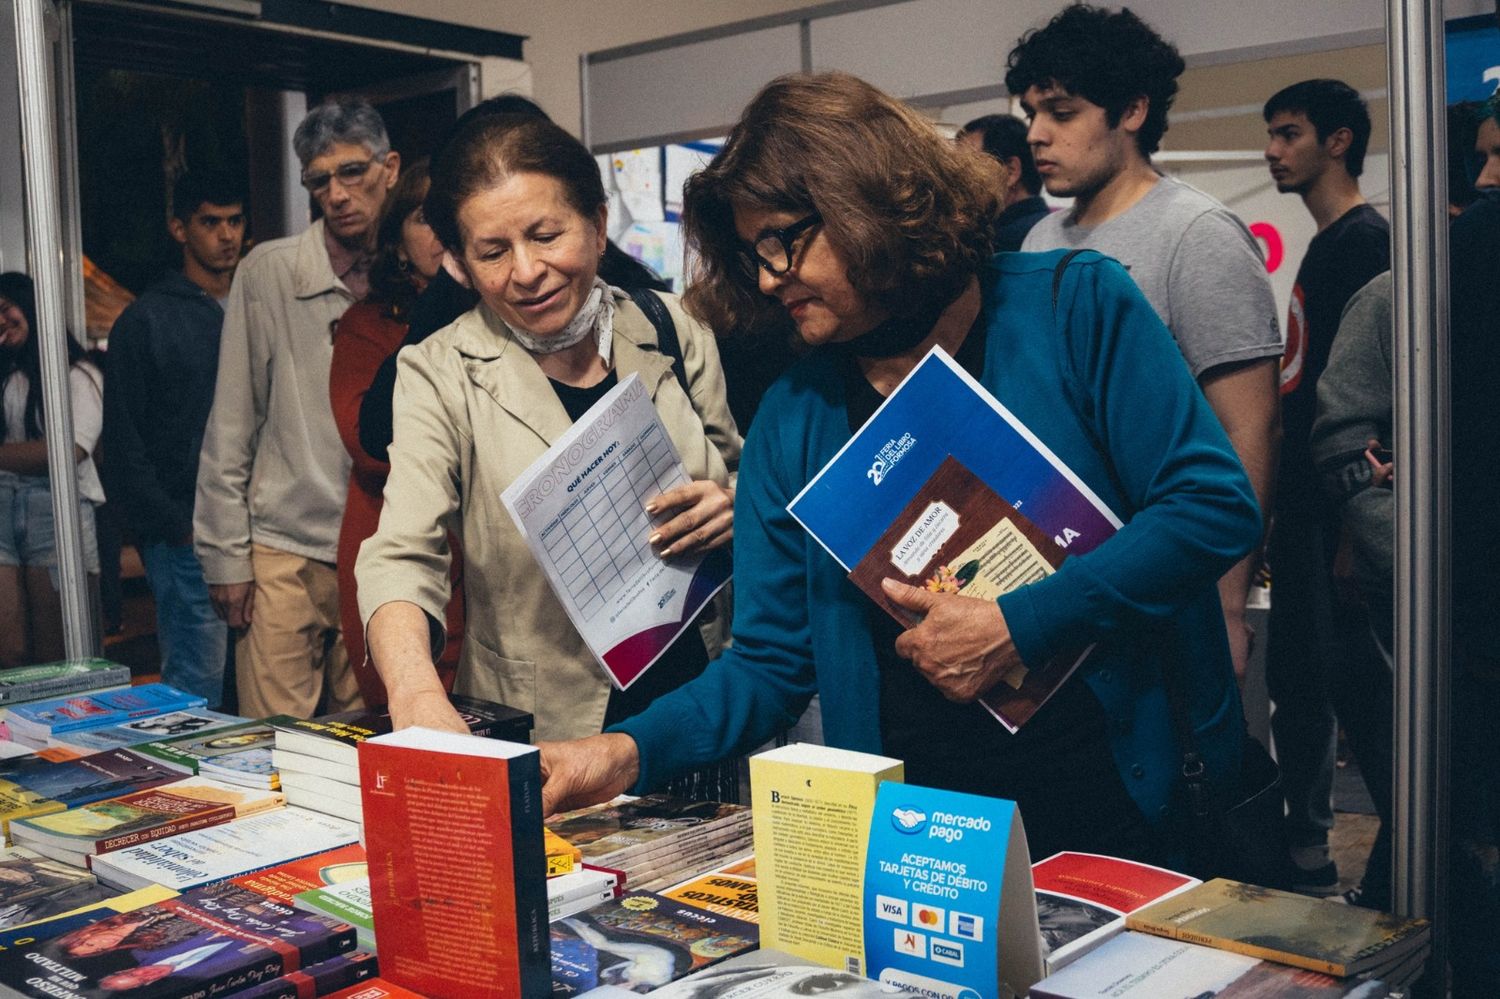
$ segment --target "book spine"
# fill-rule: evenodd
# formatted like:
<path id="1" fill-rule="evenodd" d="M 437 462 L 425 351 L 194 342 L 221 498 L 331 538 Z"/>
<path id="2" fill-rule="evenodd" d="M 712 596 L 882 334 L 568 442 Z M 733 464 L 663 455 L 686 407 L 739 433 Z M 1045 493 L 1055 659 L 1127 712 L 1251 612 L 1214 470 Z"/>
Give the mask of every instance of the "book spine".
<path id="1" fill-rule="evenodd" d="M 231 805 L 209 811 L 196 813 L 167 820 L 157 826 L 97 840 L 94 845 L 93 853 L 98 854 L 111 852 L 174 835 L 225 823 L 235 818 L 235 810 Z"/>
<path id="2" fill-rule="evenodd" d="M 551 987 L 551 945 L 545 877 L 536 877 L 537 873 L 544 872 L 546 861 L 541 794 L 540 754 L 530 753 L 508 760 L 506 770 L 509 780 L 512 843 L 513 883 L 515 887 L 516 927 L 523 998 L 534 992 L 539 996 L 549 995 Z"/>
<path id="3" fill-rule="evenodd" d="M 124 666 L 106 671 L 49 678 L 43 678 L 14 686 L 0 687 L 0 704 L 13 704 L 45 699 L 83 691 L 96 691 L 128 684 L 130 676 L 129 669 Z"/>

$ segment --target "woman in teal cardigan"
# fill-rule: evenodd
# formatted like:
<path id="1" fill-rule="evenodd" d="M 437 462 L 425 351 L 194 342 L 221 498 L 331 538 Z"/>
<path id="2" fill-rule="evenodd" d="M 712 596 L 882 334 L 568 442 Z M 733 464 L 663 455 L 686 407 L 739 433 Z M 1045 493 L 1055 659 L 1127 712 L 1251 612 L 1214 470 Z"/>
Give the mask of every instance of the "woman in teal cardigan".
<path id="1" fill-rule="evenodd" d="M 764 308 L 786 310 L 813 351 L 767 393 L 745 445 L 735 511 L 736 589 L 733 646 L 696 679 L 598 737 L 542 746 L 549 811 L 655 787 L 680 770 L 752 749 L 792 724 L 817 692 L 828 744 L 902 758 L 909 782 L 1011 798 L 1019 803 L 1034 857 L 1069 848 L 1152 860 L 1169 856 L 1181 760 L 1162 682 L 1162 657 L 1173 649 L 1210 779 L 1237 773 L 1244 726 L 1214 582 L 1259 540 L 1261 520 L 1245 473 L 1160 320 L 1121 266 L 1095 253 L 988 255 L 988 234 L 1005 185 L 994 162 L 944 141 L 919 115 L 846 74 L 781 77 L 756 96 L 713 163 L 688 183 L 683 226 L 700 264 L 687 304 L 714 329 L 749 328 Z M 847 579 L 843 570 L 788 514 L 787 505 L 933 345 L 944 347 L 1125 521 L 1119 532 L 1087 554 L 1069 557 L 1053 575 L 990 602 L 886 583 L 891 598 L 924 618 L 904 631 Z M 975 701 L 1016 663 L 1037 664 L 1086 642 L 1098 643 L 1082 667 L 1016 735 L 1007 734 Z"/>

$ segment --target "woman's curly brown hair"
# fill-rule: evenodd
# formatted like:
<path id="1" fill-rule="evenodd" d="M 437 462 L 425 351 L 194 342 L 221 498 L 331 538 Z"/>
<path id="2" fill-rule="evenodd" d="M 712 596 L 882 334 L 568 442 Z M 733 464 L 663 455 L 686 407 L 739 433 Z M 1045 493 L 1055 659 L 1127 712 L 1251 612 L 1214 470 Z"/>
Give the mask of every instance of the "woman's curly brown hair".
<path id="1" fill-rule="evenodd" d="M 918 113 L 854 76 L 843 73 L 790 74 L 773 80 L 751 101 L 723 147 L 706 168 L 689 179 L 684 192 L 683 229 L 694 267 L 683 302 L 692 314 L 720 333 L 751 329 L 780 307 L 761 293 L 741 262 L 743 245 L 734 227 L 734 206 L 798 213 L 819 212 L 826 233 L 848 262 L 848 279 L 858 292 L 894 315 L 911 315 L 954 299 L 991 256 L 992 224 L 1002 208 L 1008 182 L 1004 168 L 992 158 L 949 141 Z"/>

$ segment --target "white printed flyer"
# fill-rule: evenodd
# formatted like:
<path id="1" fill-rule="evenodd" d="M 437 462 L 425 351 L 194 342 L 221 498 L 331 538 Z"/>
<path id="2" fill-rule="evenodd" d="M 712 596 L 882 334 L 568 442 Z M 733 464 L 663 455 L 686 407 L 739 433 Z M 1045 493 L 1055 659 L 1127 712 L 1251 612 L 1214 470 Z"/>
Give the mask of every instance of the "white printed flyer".
<path id="1" fill-rule="evenodd" d="M 608 393 L 502 494 L 501 498 L 572 621 L 617 689 L 626 689 L 658 659 L 729 579 L 732 562 L 725 548 L 697 557 L 661 559 L 648 543 L 654 525 L 644 506 L 661 492 L 690 480 L 640 378 L 633 373 Z"/>

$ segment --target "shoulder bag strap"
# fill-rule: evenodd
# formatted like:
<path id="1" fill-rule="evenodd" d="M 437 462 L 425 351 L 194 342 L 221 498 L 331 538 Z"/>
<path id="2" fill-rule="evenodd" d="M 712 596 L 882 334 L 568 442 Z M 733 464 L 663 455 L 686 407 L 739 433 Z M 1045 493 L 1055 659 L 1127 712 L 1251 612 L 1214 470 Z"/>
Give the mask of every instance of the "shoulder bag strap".
<path id="1" fill-rule="evenodd" d="M 658 349 L 671 360 L 674 374 L 685 393 L 691 398 L 677 328 L 669 310 L 656 293 L 645 288 L 632 288 L 627 290 L 631 298 L 651 322 L 657 334 Z"/>

